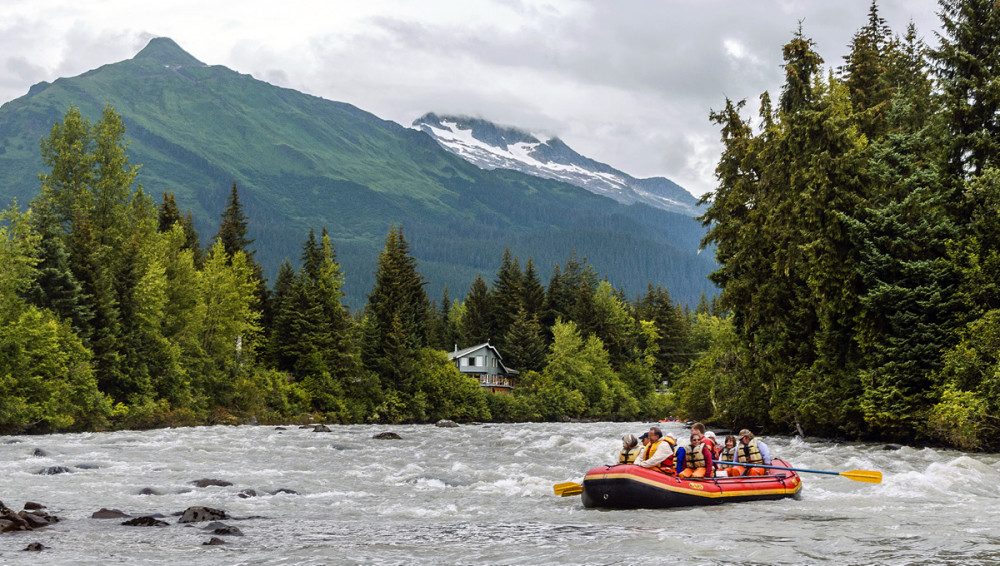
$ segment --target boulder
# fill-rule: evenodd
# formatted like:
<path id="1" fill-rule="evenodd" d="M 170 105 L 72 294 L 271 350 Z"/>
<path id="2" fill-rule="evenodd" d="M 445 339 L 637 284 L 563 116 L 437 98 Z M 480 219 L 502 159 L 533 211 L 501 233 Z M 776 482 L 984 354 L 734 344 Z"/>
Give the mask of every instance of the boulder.
<path id="1" fill-rule="evenodd" d="M 232 483 L 224 480 L 214 479 L 201 479 L 190 482 L 191 484 L 197 486 L 195 487 L 203 488 L 211 486 L 218 486 L 223 487 L 232 486 Z"/>
<path id="2" fill-rule="evenodd" d="M 132 516 L 117 509 L 113 509 L 101 508 L 100 510 L 93 513 L 91 518 L 98 519 L 118 519 L 131 517 Z"/>
<path id="3" fill-rule="evenodd" d="M 325 425 L 321 424 L 314 426 L 313 432 L 331 432 L 331 429 Z"/>
<path id="4" fill-rule="evenodd" d="M 41 551 L 48 548 L 39 542 L 33 542 L 28 545 L 23 551 Z"/>
<path id="5" fill-rule="evenodd" d="M 445 419 L 443 419 L 436 422 L 434 426 L 445 428 L 455 428 L 460 426 L 453 421 Z"/>
<path id="6" fill-rule="evenodd" d="M 155 526 L 169 526 L 169 523 L 160 520 L 150 516 L 142 516 L 144 517 L 139 517 L 122 522 L 121 525 L 128 526 L 152 527 Z"/>
<path id="7" fill-rule="evenodd" d="M 238 527 L 227 525 L 223 525 L 212 530 L 213 534 L 225 536 L 244 536 L 244 534 Z"/>
<path id="8" fill-rule="evenodd" d="M 0 503 L 0 532 L 23 531 L 28 531 L 44 527 L 59 521 L 60 519 L 54 515 L 50 515 L 41 510 L 42 506 L 38 504 L 39 509 L 26 509 L 16 513 L 1 502 Z"/>
<path id="9" fill-rule="evenodd" d="M 178 522 L 181 523 L 190 523 L 208 521 L 213 521 L 227 519 L 228 517 L 225 511 L 218 509 L 200 506 L 193 506 L 185 510 Z"/>
<path id="10" fill-rule="evenodd" d="M 45 506 L 38 503 L 29 501 L 24 504 L 23 508 L 26 510 L 34 510 L 45 509 Z"/>
<path id="11" fill-rule="evenodd" d="M 885 444 L 882 449 L 887 451 L 891 451 L 898 450 L 902 449 L 902 446 L 898 444 Z"/>
<path id="12" fill-rule="evenodd" d="M 65 473 L 70 473 L 73 471 L 67 467 L 61 466 L 51 466 L 37 472 L 40 475 L 53 475 Z"/>
<path id="13" fill-rule="evenodd" d="M 33 452 L 32 456 L 37 457 L 47 457 L 48 453 L 40 448 L 36 448 Z"/>
<path id="14" fill-rule="evenodd" d="M 140 490 L 139 495 L 162 495 L 162 492 L 153 488 L 149 487 L 147 487 Z"/>
<path id="15" fill-rule="evenodd" d="M 377 434 L 373 436 L 373 439 L 382 440 L 396 440 L 401 439 L 401 436 L 396 433 L 392 432 L 383 432 Z"/>
<path id="16" fill-rule="evenodd" d="M 223 545 L 227 543 L 224 540 L 217 537 L 213 537 L 208 541 L 203 543 L 203 545 Z"/>
<path id="17" fill-rule="evenodd" d="M 237 496 L 244 499 L 253 497 L 257 497 L 257 492 L 253 489 L 248 488 L 240 491 Z"/>

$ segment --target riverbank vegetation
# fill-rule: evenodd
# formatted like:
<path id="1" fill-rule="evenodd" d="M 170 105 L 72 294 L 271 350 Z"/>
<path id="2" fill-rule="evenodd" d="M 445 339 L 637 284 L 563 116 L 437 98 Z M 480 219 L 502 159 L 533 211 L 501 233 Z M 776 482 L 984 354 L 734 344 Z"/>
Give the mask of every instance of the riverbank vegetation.
<path id="1" fill-rule="evenodd" d="M 326 229 L 304 233 L 300 258 L 282 263 L 273 285 L 268 285 L 255 258 L 237 185 L 233 186 L 216 235 L 203 247 L 188 214 L 182 214 L 169 191 L 156 203 L 138 184 L 139 167 L 130 163 L 122 120 L 110 106 L 95 124 L 72 107 L 41 143 L 46 172 L 40 176 L 42 191 L 23 211 L 17 204 L 4 211 L 0 234 L 0 369 L 0 432 L 73 430 L 310 419 L 338 422 L 426 422 L 445 418 L 458 420 L 631 419 L 664 415 L 667 397 L 656 390 L 687 362 L 690 314 L 673 303 L 665 289 L 650 286 L 646 294 L 630 302 L 575 253 L 543 285 L 533 263 L 505 253 L 492 283 L 478 277 L 462 300 L 430 299 L 401 226 L 390 227 L 366 306 L 353 314 L 343 304 L 344 275 Z M 477 381 L 458 372 L 446 351 L 488 341 L 503 352 L 505 365 L 520 371 L 519 386 L 510 397 L 486 392 Z"/>
<path id="2" fill-rule="evenodd" d="M 786 80 L 776 101 L 764 92 L 756 119 L 744 115 L 745 101 L 728 101 L 711 116 L 721 129 L 724 149 L 716 171 L 719 184 L 703 219 L 709 231 L 705 242 L 716 246 L 720 268 L 711 276 L 722 288 L 720 306 L 731 314 L 726 327 L 676 389 L 685 411 L 728 423 L 747 423 L 815 435 L 939 441 L 967 449 L 999 449 L 1000 349 L 996 341 L 1000 319 L 1000 110 L 1000 6 L 989 0 L 942 0 L 940 46 L 927 50 L 912 24 L 902 36 L 893 34 L 872 3 L 868 23 L 854 35 L 843 63 L 827 72 L 814 45 L 801 29 L 783 49 Z"/>

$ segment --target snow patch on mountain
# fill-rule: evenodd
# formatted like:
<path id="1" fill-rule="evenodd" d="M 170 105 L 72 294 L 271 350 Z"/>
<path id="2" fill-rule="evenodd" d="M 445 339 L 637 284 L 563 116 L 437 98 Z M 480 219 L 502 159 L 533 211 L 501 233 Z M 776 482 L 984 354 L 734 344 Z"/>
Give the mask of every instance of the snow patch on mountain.
<path id="1" fill-rule="evenodd" d="M 661 177 L 638 179 L 609 166 L 578 154 L 558 138 L 551 138 L 543 142 L 539 136 L 514 128 L 502 127 L 482 119 L 438 115 L 429 113 L 414 121 L 412 127 L 428 134 L 446 149 L 483 169 L 510 169 L 537 176 L 566 182 L 626 204 L 642 203 L 655 207 L 692 216 L 700 214 L 697 198 L 668 179 Z"/>

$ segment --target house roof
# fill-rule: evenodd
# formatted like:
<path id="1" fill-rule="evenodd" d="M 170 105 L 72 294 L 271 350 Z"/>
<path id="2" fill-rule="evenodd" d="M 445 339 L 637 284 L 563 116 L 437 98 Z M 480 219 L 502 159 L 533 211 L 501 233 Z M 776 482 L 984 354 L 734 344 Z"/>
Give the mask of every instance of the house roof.
<path id="1" fill-rule="evenodd" d="M 518 375 L 520 372 L 508 368 L 503 364 L 502 357 L 498 350 L 492 345 L 487 342 L 467 348 L 449 353 L 449 359 L 452 360 L 458 359 L 485 347 L 493 351 L 499 361 L 501 369 L 506 373 L 512 375 Z"/>
<path id="2" fill-rule="evenodd" d="M 502 357 L 495 347 L 488 342 L 449 353 L 449 359 L 453 360 L 467 355 L 468 354 L 483 348 L 483 347 L 487 347 L 493 351 L 497 358 L 502 360 Z"/>

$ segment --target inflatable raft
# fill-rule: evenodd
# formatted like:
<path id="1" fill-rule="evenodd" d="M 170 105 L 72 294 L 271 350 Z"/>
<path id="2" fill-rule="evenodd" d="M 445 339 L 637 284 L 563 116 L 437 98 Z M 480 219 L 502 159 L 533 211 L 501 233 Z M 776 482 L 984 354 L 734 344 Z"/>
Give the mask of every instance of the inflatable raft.
<path id="1" fill-rule="evenodd" d="M 801 489 L 801 480 L 795 471 L 789 470 L 767 469 L 768 475 L 753 476 L 702 478 L 678 478 L 659 471 L 632 465 L 599 466 L 587 472 L 582 483 L 582 501 L 586 508 L 634 509 L 639 508 L 663 508 L 719 504 L 726 502 L 772 500 L 797 496 Z M 791 467 L 786 461 L 775 459 L 772 466 Z"/>

